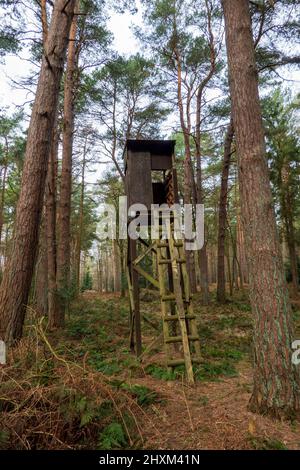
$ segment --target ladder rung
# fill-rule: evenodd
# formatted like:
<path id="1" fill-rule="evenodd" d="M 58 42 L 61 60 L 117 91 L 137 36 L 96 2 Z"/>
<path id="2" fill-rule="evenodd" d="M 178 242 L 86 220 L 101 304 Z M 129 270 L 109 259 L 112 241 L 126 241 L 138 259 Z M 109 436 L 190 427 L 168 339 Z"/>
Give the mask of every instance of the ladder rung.
<path id="1" fill-rule="evenodd" d="M 171 343 L 182 342 L 182 336 L 173 336 L 175 337 L 170 337 L 165 339 L 165 343 Z M 196 336 L 188 335 L 188 340 L 191 341 L 198 341 L 199 339 L 199 337 L 195 335 Z"/>
<path id="2" fill-rule="evenodd" d="M 158 242 L 157 245 L 158 248 L 167 248 L 169 246 L 167 242 Z"/>
<path id="3" fill-rule="evenodd" d="M 179 320 L 178 316 L 176 315 L 172 315 L 164 317 L 163 321 L 174 321 Z M 185 315 L 184 319 L 186 319 L 191 320 L 196 319 L 196 316 L 191 314 L 186 314 L 188 315 Z"/>
<path id="4" fill-rule="evenodd" d="M 165 260 L 160 260 L 158 264 L 162 265 L 167 264 L 171 264 L 172 262 L 172 260 L 170 259 L 163 259 Z M 185 263 L 186 261 L 186 260 L 181 258 L 177 258 L 176 261 L 176 262 L 181 263 Z"/>
<path id="5" fill-rule="evenodd" d="M 158 248 L 167 248 L 169 245 L 169 243 L 167 242 L 158 242 L 157 245 Z M 181 247 L 183 246 L 183 242 L 181 241 L 174 241 L 174 246 L 177 247 Z"/>
<path id="6" fill-rule="evenodd" d="M 164 295 L 161 297 L 162 301 L 175 301 L 176 299 L 175 295 L 173 294 L 168 294 Z"/>
<path id="7" fill-rule="evenodd" d="M 178 366 L 179 365 L 183 365 L 185 364 L 185 360 L 183 359 L 174 359 L 172 360 L 168 360 L 167 362 L 167 366 L 172 367 Z M 199 358 L 191 358 L 192 363 L 196 363 L 199 364 L 203 361 Z"/>

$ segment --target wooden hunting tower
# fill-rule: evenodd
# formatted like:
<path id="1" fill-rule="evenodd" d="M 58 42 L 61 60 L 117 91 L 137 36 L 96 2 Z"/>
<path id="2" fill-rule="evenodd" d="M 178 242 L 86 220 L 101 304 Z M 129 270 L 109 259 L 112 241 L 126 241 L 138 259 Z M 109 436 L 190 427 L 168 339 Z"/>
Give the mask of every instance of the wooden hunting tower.
<path id="1" fill-rule="evenodd" d="M 134 240 L 128 237 L 128 244 L 127 261 L 128 267 L 127 274 L 130 302 L 130 348 L 135 351 L 138 357 L 144 356 L 146 351 L 142 352 L 141 318 L 148 323 L 154 325 L 140 311 L 139 286 L 139 276 L 144 277 L 150 284 L 159 289 L 163 324 L 163 331 L 146 350 L 150 349 L 163 340 L 165 345 L 167 366 L 171 368 L 181 364 L 185 365 L 188 381 L 193 383 L 193 363 L 200 363 L 200 344 L 192 304 L 183 240 L 175 240 L 172 220 L 168 227 L 168 239 L 162 239 L 161 232 L 157 240 L 146 241 L 142 239 Z M 169 207 L 179 202 L 176 171 L 174 167 L 174 156 L 175 140 L 133 140 L 129 139 L 126 143 L 124 152 L 125 166 L 125 183 L 128 206 L 135 204 L 143 204 L 148 209 L 144 224 L 151 225 L 151 204 L 167 204 Z M 144 266 L 145 257 L 156 254 L 156 264 L 151 273 Z M 164 223 L 163 217 L 159 219 L 161 230 Z M 132 214 L 128 215 L 128 224 L 132 219 Z"/>
<path id="2" fill-rule="evenodd" d="M 166 203 L 171 205 L 178 201 L 178 196 L 176 170 L 173 168 L 175 140 L 127 140 L 125 150 L 125 159 L 126 191 L 129 206 L 136 203 L 144 204 L 150 212 L 152 204 L 161 204 Z"/>

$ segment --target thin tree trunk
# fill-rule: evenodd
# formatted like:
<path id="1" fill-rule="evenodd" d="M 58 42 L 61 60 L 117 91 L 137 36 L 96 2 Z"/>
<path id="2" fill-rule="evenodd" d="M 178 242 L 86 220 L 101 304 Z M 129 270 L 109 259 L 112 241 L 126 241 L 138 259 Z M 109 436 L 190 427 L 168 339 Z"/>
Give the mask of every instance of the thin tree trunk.
<path id="1" fill-rule="evenodd" d="M 39 254 L 37 259 L 35 277 L 35 296 L 36 309 L 39 316 L 47 316 L 48 310 L 47 291 L 48 287 L 47 276 L 48 269 L 47 260 L 47 247 L 45 219 L 43 216 L 43 220 L 40 232 L 39 241 Z"/>
<path id="2" fill-rule="evenodd" d="M 241 219 L 240 212 L 237 215 L 237 231 L 238 251 L 239 267 L 241 282 L 241 289 L 245 288 L 244 287 L 244 283 L 247 282 L 246 278 L 247 268 L 245 259 L 244 238 L 242 229 L 241 224 Z M 239 210 L 240 211 L 240 207 Z"/>
<path id="3" fill-rule="evenodd" d="M 181 128 L 183 133 L 185 151 L 184 168 L 184 204 L 192 204 L 192 192 L 195 188 L 194 178 L 192 172 L 190 138 L 190 128 L 185 124 L 182 93 L 182 75 L 180 57 L 177 51 L 175 51 L 177 66 L 177 90 L 178 104 Z M 193 293 L 197 291 L 196 281 L 195 264 L 194 253 L 190 250 L 186 250 L 186 255 L 187 269 L 189 274 L 190 286 Z M 189 114 L 189 108 L 186 113 Z"/>
<path id="4" fill-rule="evenodd" d="M 10 259 L 4 274 L 0 290 L 0 337 L 8 343 L 21 339 L 26 308 L 32 279 L 38 244 L 38 236 L 44 197 L 47 167 L 56 112 L 60 85 L 68 40 L 68 35 L 74 10 L 75 0 L 56 0 L 48 33 L 48 38 L 43 57 L 39 79 L 29 127 L 20 195 L 17 207 L 15 226 Z"/>
<path id="5" fill-rule="evenodd" d="M 245 237 L 250 279 L 250 298 L 254 319 L 254 386 L 249 406 L 252 411 L 270 415 L 276 417 L 292 417 L 299 413 L 299 370 L 292 363 L 292 354 L 291 345 L 293 337 L 291 318 L 291 311 L 278 238 L 268 169 L 265 151 L 264 133 L 258 91 L 258 82 L 248 0 L 222 0 L 223 4 L 230 83 L 232 110 L 237 147 L 242 220 Z"/>
<path id="6" fill-rule="evenodd" d="M 40 1 L 41 11 L 41 18 L 43 37 L 43 44 L 45 48 L 48 36 L 48 29 L 47 10 L 47 0 L 42 0 Z"/>
<path id="7" fill-rule="evenodd" d="M 286 230 L 288 241 L 289 256 L 291 269 L 292 280 L 293 292 L 297 295 L 299 291 L 299 283 L 298 264 L 296 248 L 295 236 L 293 222 L 291 214 L 287 214 Z"/>
<path id="8" fill-rule="evenodd" d="M 56 273 L 57 269 L 56 262 L 56 215 L 57 177 L 57 164 L 58 154 L 59 132 L 56 123 L 56 128 L 54 132 L 50 156 L 48 163 L 48 169 L 46 191 L 46 216 L 47 238 L 47 249 L 48 271 L 48 308 L 49 324 L 50 328 L 55 328 L 63 326 L 63 316 L 58 293 L 56 278 Z"/>
<path id="9" fill-rule="evenodd" d="M 212 78 L 215 72 L 216 58 L 215 43 L 212 25 L 212 7 L 209 1 L 205 0 L 206 13 L 207 17 L 207 23 L 210 54 L 210 69 L 200 85 L 197 92 L 196 115 L 196 130 L 195 134 L 196 154 L 196 179 L 197 183 L 196 198 L 198 204 L 203 204 L 204 202 L 202 182 L 202 172 L 201 149 L 201 114 L 203 94 L 206 87 Z M 204 240 L 204 244 L 198 255 L 200 274 L 200 281 L 202 296 L 202 301 L 205 306 L 209 303 L 209 293 L 208 270 L 207 249 L 206 240 Z"/>
<path id="10" fill-rule="evenodd" d="M 290 169 L 288 164 L 285 161 L 280 172 L 279 180 L 281 207 L 282 216 L 285 229 L 285 235 L 288 248 L 292 280 L 293 293 L 297 295 L 299 289 L 298 268 L 296 248 L 293 211 L 294 203 L 293 198 L 291 194 L 290 187 Z"/>
<path id="11" fill-rule="evenodd" d="M 114 292 L 120 292 L 121 290 L 121 281 L 120 262 L 120 250 L 118 244 L 116 240 L 112 240 L 113 246 L 113 254 L 114 274 Z"/>
<path id="12" fill-rule="evenodd" d="M 121 277 L 121 296 L 122 298 L 125 297 L 126 293 L 124 279 L 125 281 L 126 273 L 125 261 L 124 250 L 124 244 L 121 240 L 120 242 L 120 259 Z"/>
<path id="13" fill-rule="evenodd" d="M 229 170 L 231 155 L 231 149 L 234 132 L 232 118 L 227 128 L 224 147 L 223 165 L 222 167 L 221 184 L 219 206 L 218 240 L 218 256 L 217 279 L 217 300 L 223 303 L 226 301 L 225 270 L 225 243 L 227 219 L 227 205 L 228 183 Z"/>
<path id="14" fill-rule="evenodd" d="M 86 163 L 87 145 L 87 141 L 88 137 L 86 136 L 85 138 L 83 152 L 83 157 L 81 175 L 81 190 L 80 195 L 79 218 L 79 222 L 78 226 L 77 237 L 75 245 L 75 276 L 76 290 L 78 295 L 80 288 L 80 269 L 81 251 L 83 230 L 84 214 L 84 208 L 85 186 L 85 177 Z"/>
<path id="15" fill-rule="evenodd" d="M 2 248 L 1 244 L 2 238 L 2 233 L 4 221 L 4 214 L 5 200 L 6 180 L 8 167 L 6 163 L 5 166 L 3 168 L 3 173 L 2 182 L 1 193 L 0 212 L 0 247 Z"/>
<path id="16" fill-rule="evenodd" d="M 231 271 L 230 256 L 230 250 L 228 246 L 227 250 L 228 252 L 226 257 L 227 263 L 228 278 L 229 288 L 229 292 L 231 298 L 233 294 L 233 288 L 232 275 Z"/>
<path id="17" fill-rule="evenodd" d="M 98 279 L 97 288 L 98 292 L 102 293 L 103 275 L 102 265 L 102 261 L 101 250 L 99 245 L 97 245 L 97 262 L 96 260 L 97 268 Z"/>
<path id="18" fill-rule="evenodd" d="M 70 41 L 68 51 L 66 74 L 65 78 L 64 95 L 63 132 L 63 140 L 62 163 L 60 194 L 58 216 L 58 236 L 57 259 L 57 283 L 59 291 L 61 294 L 61 299 L 63 310 L 62 324 L 64 321 L 64 316 L 68 311 L 69 307 L 70 285 L 71 244 L 71 234 L 70 230 L 71 208 L 72 171 L 73 136 L 74 132 L 74 88 L 76 68 L 76 43 L 75 43 L 77 28 L 77 16 L 74 15 L 70 31 Z M 75 6 L 79 3 L 76 1 Z"/>
<path id="19" fill-rule="evenodd" d="M 199 92 L 197 102 L 197 108 L 199 108 L 197 114 L 196 137 L 196 163 L 197 167 L 196 171 L 197 191 L 196 189 L 197 200 L 197 204 L 203 204 L 204 202 L 203 196 L 202 179 L 202 173 L 201 150 L 201 141 L 200 120 L 201 98 L 199 95 Z M 206 249 L 206 240 L 204 240 L 204 245 L 198 253 L 199 264 L 200 272 L 200 283 L 202 295 L 202 301 L 203 305 L 207 305 L 209 302 L 208 270 L 207 254 Z"/>

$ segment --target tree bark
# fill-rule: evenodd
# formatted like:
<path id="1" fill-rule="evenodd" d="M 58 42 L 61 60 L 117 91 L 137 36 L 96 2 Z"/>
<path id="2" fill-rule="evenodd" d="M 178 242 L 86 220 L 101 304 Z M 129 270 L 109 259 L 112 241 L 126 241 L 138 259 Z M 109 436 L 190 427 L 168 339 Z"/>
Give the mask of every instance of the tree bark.
<path id="1" fill-rule="evenodd" d="M 113 240 L 112 243 L 113 255 L 113 259 L 114 279 L 114 292 L 120 292 L 121 290 L 121 276 L 120 255 L 120 249 L 117 240 Z"/>
<path id="2" fill-rule="evenodd" d="M 265 144 L 258 89 L 258 82 L 248 0 L 222 0 L 225 19 L 225 28 L 233 118 L 237 147 L 242 219 L 247 251 L 250 280 L 250 298 L 254 319 L 254 386 L 249 406 L 251 411 L 270 415 L 276 417 L 292 417 L 299 413 L 299 372 L 291 360 L 292 352 L 291 347 L 293 336 L 291 318 L 291 311 L 278 238 L 265 150 Z"/>
<path id="3" fill-rule="evenodd" d="M 120 254 L 120 260 L 121 280 L 121 298 L 124 298 L 126 295 L 125 283 L 126 273 L 125 258 L 124 247 L 125 249 L 124 244 L 122 240 L 120 240 L 120 246 L 119 244 Z"/>
<path id="4" fill-rule="evenodd" d="M 239 207 L 237 217 L 237 232 L 238 254 L 239 264 L 241 283 L 241 288 L 243 289 L 245 283 L 248 283 L 247 276 L 247 270 L 246 259 L 244 243 L 244 235 L 242 229 L 241 223 L 240 206 Z"/>
<path id="5" fill-rule="evenodd" d="M 214 75 L 216 67 L 216 57 L 215 42 L 212 25 L 212 6 L 208 0 L 205 0 L 208 33 L 210 54 L 210 66 L 207 74 L 199 86 L 197 91 L 196 114 L 195 145 L 196 143 L 196 176 L 197 186 L 196 195 L 198 205 L 204 203 L 202 179 L 201 130 L 201 117 L 203 94 L 205 89 Z M 198 253 L 199 266 L 200 270 L 200 281 L 202 296 L 202 301 L 205 306 L 209 303 L 209 292 L 208 271 L 207 248 L 206 240 L 204 240 L 204 244 L 202 248 Z"/>
<path id="6" fill-rule="evenodd" d="M 56 122 L 56 128 L 54 132 L 50 155 L 48 163 L 48 169 L 46 191 L 46 217 L 47 239 L 47 250 L 48 272 L 48 310 L 49 324 L 50 328 L 56 328 L 63 325 L 63 316 L 58 294 L 56 278 L 57 267 L 56 262 L 56 215 L 57 177 L 57 159 L 59 139 L 59 133 Z"/>
<path id="7" fill-rule="evenodd" d="M 192 202 L 196 203 L 196 196 L 194 193 L 194 199 L 192 192 L 195 191 L 195 184 L 192 169 L 190 139 L 190 125 L 186 125 L 184 114 L 182 91 L 182 80 L 181 59 L 177 50 L 175 50 L 176 63 L 177 67 L 177 93 L 180 122 L 183 135 L 185 151 L 184 168 L 184 204 L 191 204 Z M 194 253 L 190 250 L 186 250 L 186 260 L 189 277 L 191 292 L 194 293 L 197 291 Z M 190 110 L 188 105 L 187 110 L 187 120 L 189 121 L 190 117 L 189 116 Z"/>
<path id="8" fill-rule="evenodd" d="M 48 36 L 48 29 L 47 10 L 47 0 L 41 0 L 40 4 L 41 8 L 41 18 L 43 37 L 43 44 L 45 48 Z"/>
<path id="9" fill-rule="evenodd" d="M 196 127 L 196 174 L 197 188 L 196 192 L 197 198 L 197 204 L 204 204 L 202 181 L 202 174 L 201 141 L 201 107 L 203 87 L 198 92 L 197 98 Z M 204 244 L 202 248 L 198 253 L 199 266 L 200 270 L 200 283 L 202 295 L 202 301 L 203 305 L 207 305 L 209 302 L 208 270 L 207 254 L 206 247 L 206 240 L 204 240 Z"/>
<path id="10" fill-rule="evenodd" d="M 68 49 L 67 63 L 64 90 L 63 136 L 62 167 L 59 205 L 58 216 L 58 236 L 57 259 L 57 283 L 63 311 L 61 321 L 63 325 L 64 322 L 64 316 L 69 307 L 70 285 L 71 244 L 71 231 L 70 227 L 71 209 L 72 171 L 73 136 L 74 130 L 74 100 L 76 64 L 76 46 L 75 42 L 77 29 L 77 16 L 74 15 L 70 31 L 70 41 Z M 78 5 L 76 0 L 75 5 Z"/>
<path id="11" fill-rule="evenodd" d="M 46 232 L 45 219 L 43 215 L 43 220 L 41 226 L 39 240 L 39 254 L 38 254 L 35 272 L 35 283 L 34 294 L 37 313 L 39 317 L 47 316 L 48 311 L 47 290 L 48 286 L 47 279 L 48 265 L 47 261 Z"/>
<path id="12" fill-rule="evenodd" d="M 1 184 L 2 184 L 1 190 L 0 211 L 0 253 L 1 257 L 0 266 L 0 275 L 2 275 L 2 257 L 4 257 L 4 251 L 2 248 L 2 236 L 4 221 L 4 210 L 5 204 L 6 184 L 6 179 L 7 177 L 8 165 L 6 161 L 2 169 L 3 173 Z M 3 262 L 3 266 L 4 268 L 4 264 Z"/>
<path id="13" fill-rule="evenodd" d="M 218 255 L 217 278 L 217 300 L 223 304 L 226 300 L 226 290 L 225 283 L 226 279 L 225 274 L 225 243 L 227 219 L 227 205 L 228 183 L 229 170 L 231 155 L 231 150 L 234 132 L 233 123 L 232 118 L 227 128 L 224 146 L 223 166 L 222 167 L 221 184 L 219 206 L 218 242 Z"/>
<path id="14" fill-rule="evenodd" d="M 285 231 L 284 229 L 287 244 L 289 252 L 290 266 L 292 279 L 292 284 L 293 292 L 296 296 L 299 290 L 298 267 L 295 235 L 293 210 L 294 208 L 295 202 L 290 189 L 290 174 L 291 170 L 287 162 L 283 162 L 283 166 L 279 172 L 279 180 L 280 196 L 281 210 Z"/>
<path id="15" fill-rule="evenodd" d="M 81 251 L 83 231 L 84 213 L 84 208 L 85 186 L 85 175 L 86 165 L 87 145 L 87 141 L 88 137 L 86 135 L 85 139 L 83 151 L 83 157 L 81 173 L 81 187 L 80 196 L 79 217 L 79 221 L 77 234 L 75 246 L 75 273 L 76 291 L 79 295 L 80 287 L 80 271 Z"/>
<path id="16" fill-rule="evenodd" d="M 38 236 L 44 197 L 47 166 L 58 100 L 59 91 L 68 40 L 68 35 L 74 11 L 75 0 L 56 0 L 54 7 L 45 50 L 29 127 L 20 195 L 17 207 L 14 233 L 10 260 L 4 274 L 0 290 L 0 338 L 10 343 L 21 338 L 27 302 L 32 279 L 38 243 Z"/>

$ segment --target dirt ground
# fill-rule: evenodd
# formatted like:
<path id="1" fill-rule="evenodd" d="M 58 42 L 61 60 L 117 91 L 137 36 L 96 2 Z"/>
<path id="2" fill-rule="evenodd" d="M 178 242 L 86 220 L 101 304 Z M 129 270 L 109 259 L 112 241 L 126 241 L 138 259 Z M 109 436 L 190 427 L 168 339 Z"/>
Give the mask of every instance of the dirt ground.
<path id="1" fill-rule="evenodd" d="M 251 311 L 245 295 L 238 292 L 233 300 L 224 306 L 219 306 L 214 300 L 209 307 L 200 307 L 200 301 L 196 297 L 194 304 L 199 321 L 199 330 L 205 359 L 210 366 L 205 374 L 201 376 L 194 386 L 188 386 L 183 377 L 169 380 L 161 371 L 164 366 L 164 355 L 161 345 L 144 358 L 142 365 L 138 367 L 129 367 L 130 372 L 121 366 L 120 375 L 132 386 L 138 384 L 156 392 L 158 399 L 147 407 L 140 426 L 143 439 L 142 447 L 148 449 L 300 449 L 300 427 L 298 423 L 280 422 L 249 412 L 247 406 L 250 397 L 252 384 L 251 349 Z M 89 302 L 109 302 L 110 320 L 105 320 L 108 329 L 120 309 L 126 308 L 126 301 L 114 295 L 101 295 L 92 292 L 84 294 L 83 298 Z M 126 342 L 128 331 L 126 316 L 121 316 L 111 336 L 112 356 L 118 355 L 119 362 L 122 366 L 122 347 Z M 159 321 L 159 303 L 154 293 L 145 292 L 141 297 L 146 299 L 142 304 L 142 310 L 152 322 Z M 143 329 L 143 341 L 145 345 L 149 344 L 157 333 L 146 323 Z M 294 302 L 294 318 L 299 321 L 298 300 Z M 149 374 L 148 370 L 156 372 L 155 366 L 162 375 L 159 379 L 155 373 Z M 224 357 L 235 364 L 232 372 Z"/>
<path id="2" fill-rule="evenodd" d="M 194 367 L 195 385 L 187 385 L 183 365 L 170 370 L 166 366 L 162 340 L 149 350 L 149 346 L 160 335 L 162 328 L 159 297 L 157 292 L 145 288 L 141 293 L 141 302 L 143 351 L 142 360 L 138 360 L 129 347 L 129 300 L 113 294 L 100 294 L 93 291 L 85 292 L 73 303 L 64 329 L 50 331 L 46 319 L 42 319 L 33 309 L 29 312 L 24 337 L 18 346 L 9 352 L 8 363 L 0 368 L 0 449 L 159 449 L 163 450 L 184 449 L 259 449 L 269 450 L 300 449 L 300 423 L 276 420 L 249 412 L 247 408 L 252 388 L 252 315 L 246 292 L 238 292 L 224 305 L 217 304 L 213 290 L 210 305 L 203 307 L 198 293 L 193 300 L 201 346 L 201 363 Z M 296 339 L 300 337 L 300 299 L 293 299 L 293 312 Z M 180 348 L 174 352 L 176 357 L 182 355 Z"/>

